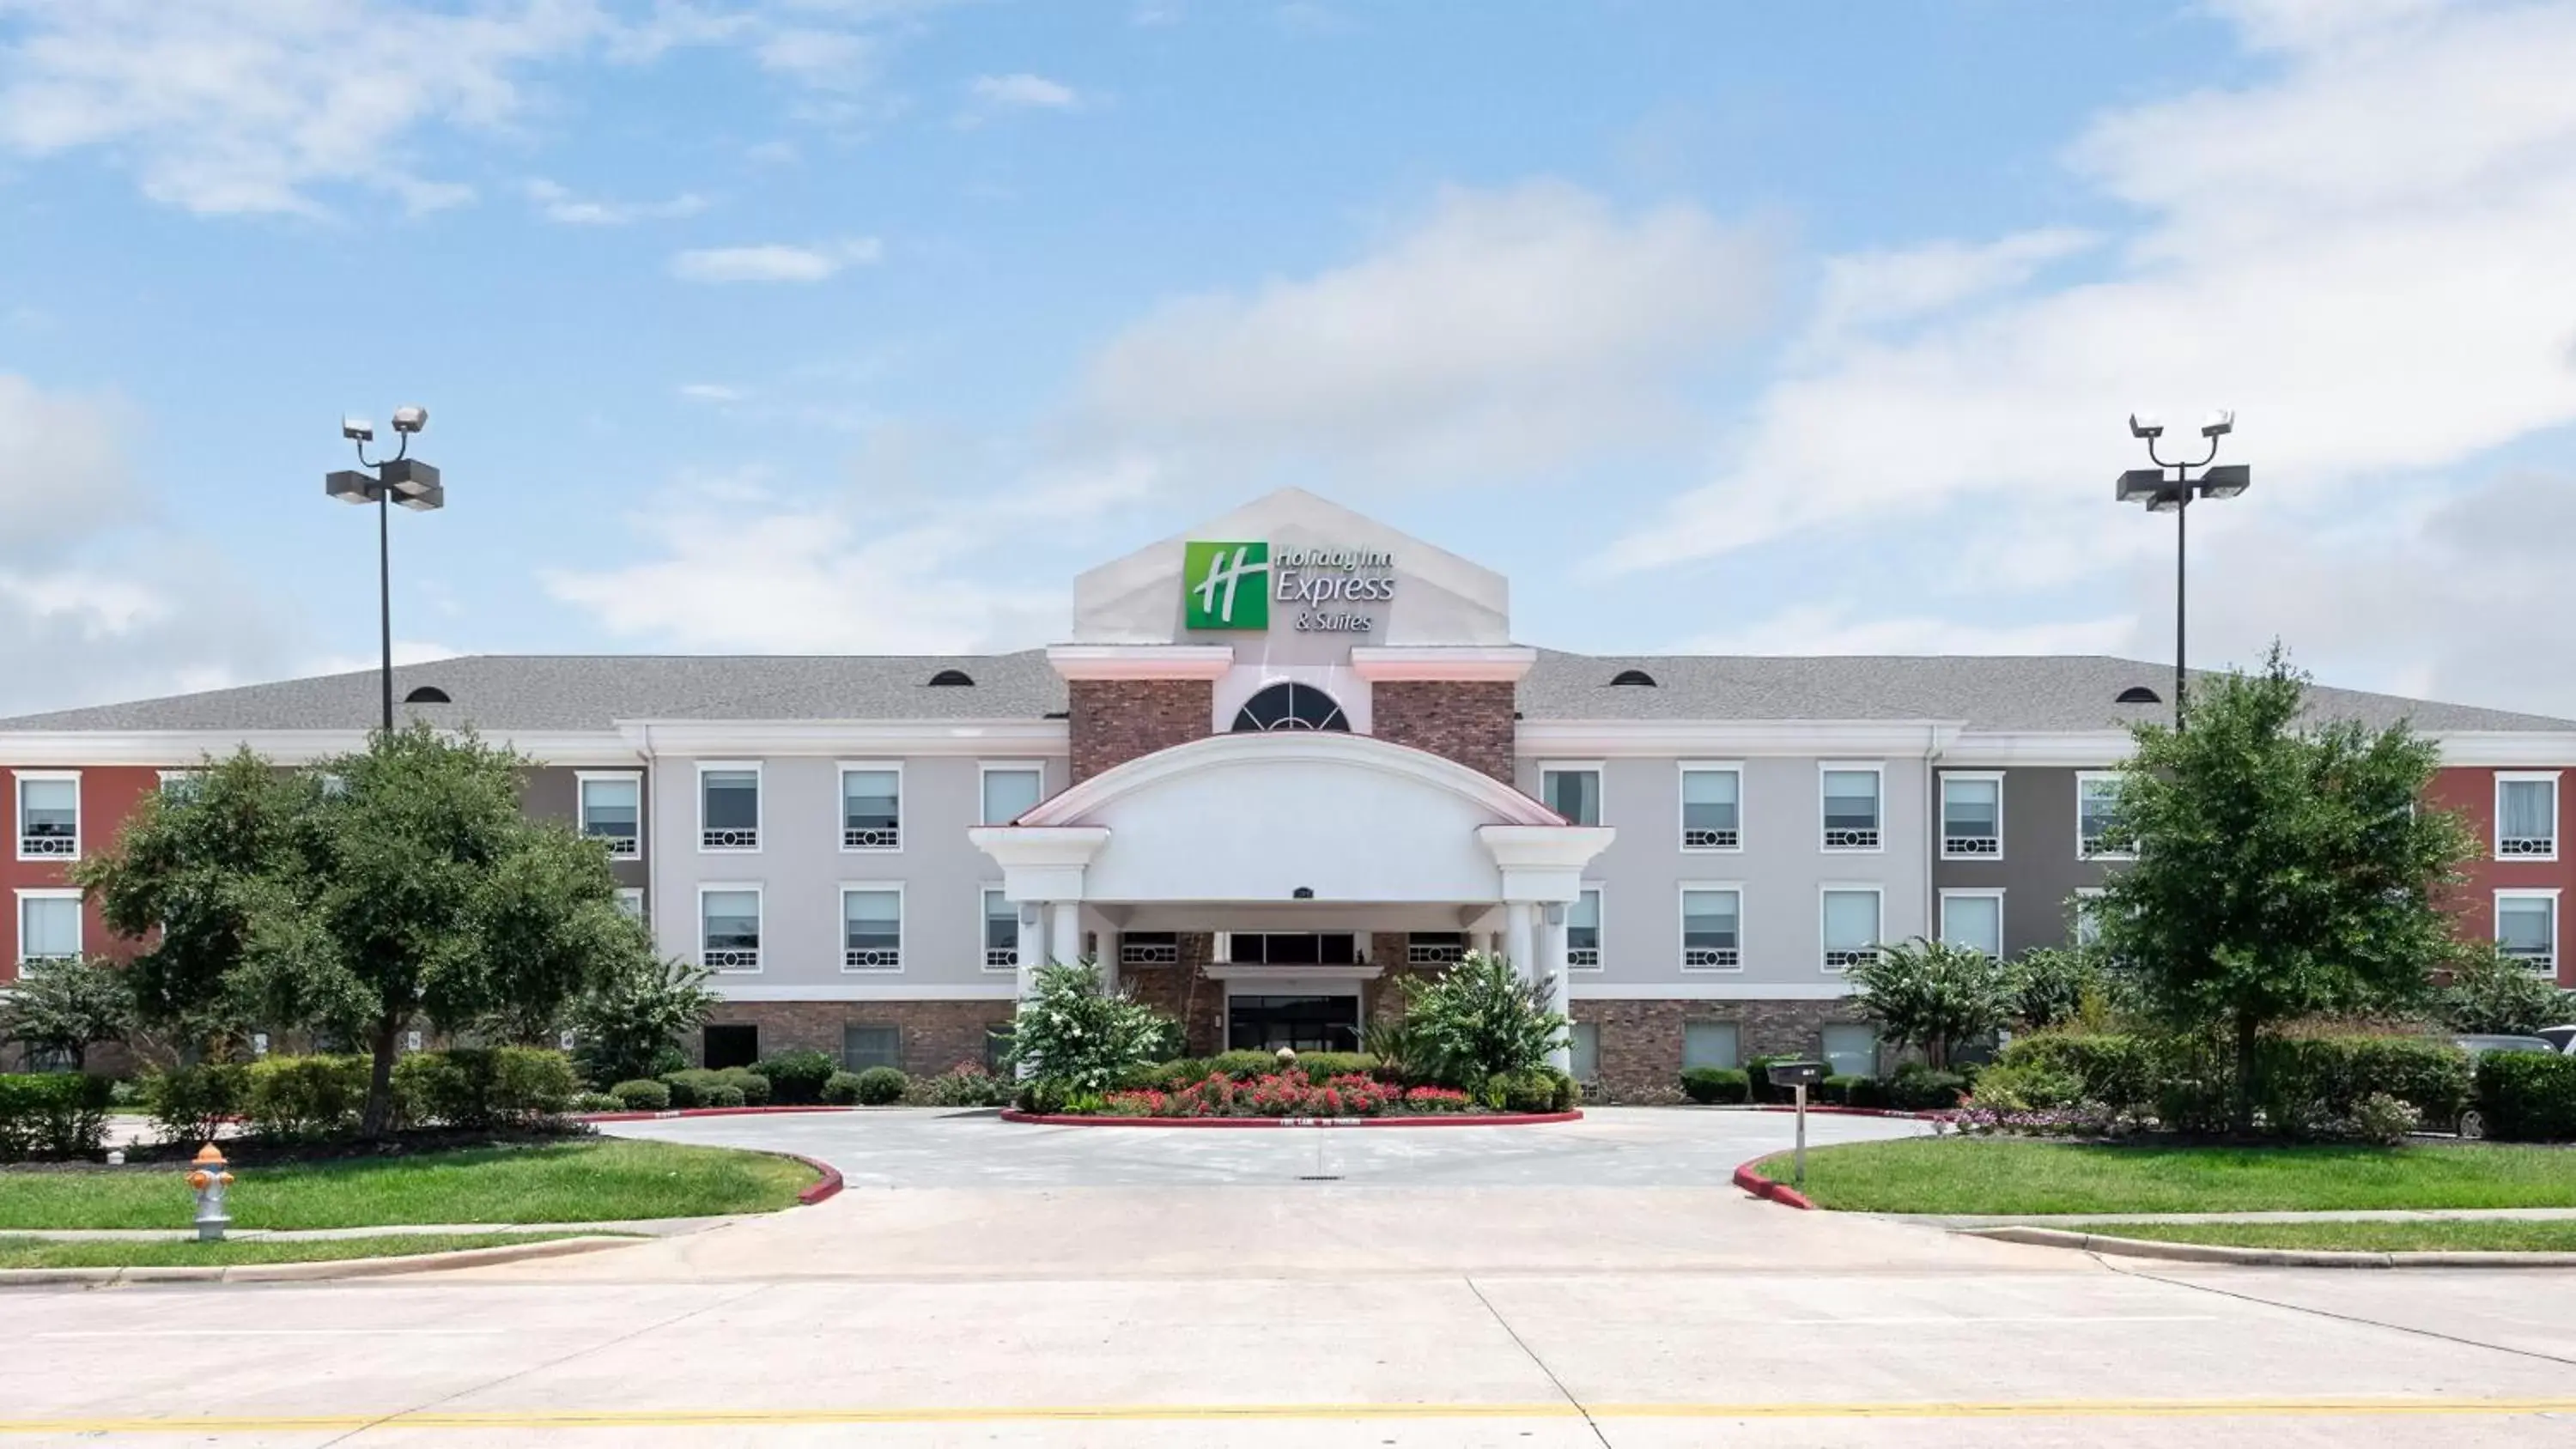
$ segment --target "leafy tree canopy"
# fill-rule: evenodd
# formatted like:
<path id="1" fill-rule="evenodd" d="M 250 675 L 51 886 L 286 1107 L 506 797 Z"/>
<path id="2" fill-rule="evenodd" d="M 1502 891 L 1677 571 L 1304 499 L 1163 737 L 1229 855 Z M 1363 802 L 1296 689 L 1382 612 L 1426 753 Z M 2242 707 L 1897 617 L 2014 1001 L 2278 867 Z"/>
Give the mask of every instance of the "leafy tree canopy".
<path id="1" fill-rule="evenodd" d="M 76 1071 L 85 1066 L 86 1051 L 93 1045 L 124 1040 L 136 1024 L 133 996 L 123 971 L 112 963 L 92 958 L 26 963 L 8 998 L 0 1001 L 0 1041 L 13 1041 L 30 1050 L 67 1055 Z"/>
<path id="2" fill-rule="evenodd" d="M 1881 1028 L 1882 1037 L 1899 1045 L 1920 1047 L 1933 1067 L 1946 1069 L 1952 1047 L 1990 1034 L 2012 1020 L 2018 1001 L 2015 971 L 1979 949 L 1918 938 L 1883 948 L 1846 972 L 1855 990 L 1855 1005 Z"/>

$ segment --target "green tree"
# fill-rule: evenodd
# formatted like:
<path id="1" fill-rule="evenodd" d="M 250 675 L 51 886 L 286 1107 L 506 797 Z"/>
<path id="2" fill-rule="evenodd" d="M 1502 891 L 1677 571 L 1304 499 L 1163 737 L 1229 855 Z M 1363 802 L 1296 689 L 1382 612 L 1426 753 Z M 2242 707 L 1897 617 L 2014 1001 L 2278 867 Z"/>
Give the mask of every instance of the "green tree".
<path id="1" fill-rule="evenodd" d="M 1550 1009 L 1550 982 L 1525 980 L 1506 956 L 1472 950 L 1428 983 L 1408 979 L 1403 1042 L 1438 1081 L 1479 1091 L 1492 1076 L 1542 1069 L 1570 1031 L 1568 1018 Z"/>
<path id="2" fill-rule="evenodd" d="M 570 1017 L 576 1033 L 575 1060 L 592 1086 L 602 1091 L 619 1081 L 656 1076 L 687 1064 L 679 1046 L 683 1036 L 705 1023 L 719 998 L 705 986 L 713 972 L 692 963 L 657 960 L 648 953 L 617 964 L 574 1003 Z"/>
<path id="3" fill-rule="evenodd" d="M 2010 984 L 2013 995 L 2008 1024 L 2020 1032 L 2035 1032 L 2066 1024 L 2082 1016 L 2088 999 L 2105 999 L 2112 995 L 2107 972 L 2096 951 L 2082 947 L 2040 947 L 2027 950 L 2011 962 Z"/>
<path id="4" fill-rule="evenodd" d="M 2560 990 L 2547 978 L 2486 942 L 2462 945 L 2447 982 L 2437 994 L 2436 1005 L 2442 1021 L 2457 1033 L 2525 1035 L 2545 1026 L 2576 1022 L 2576 994 Z"/>
<path id="5" fill-rule="evenodd" d="M 2353 721 L 2306 718 L 2306 679 L 2276 643 L 2258 674 L 2234 673 L 2195 688 L 2187 730 L 2138 725 L 2133 758 L 2123 766 L 2104 847 L 2137 858 L 2109 876 L 2098 904 L 2102 950 L 2134 975 L 2148 1009 L 2176 1028 L 2215 1033 L 2233 1046 L 2236 1127 L 2249 1129 L 2258 1087 L 2258 1039 L 2273 1024 L 2314 1013 L 2389 1012 L 2422 1001 L 2429 969 L 2451 952 L 2451 920 L 2437 902 L 2476 845 L 2464 823 L 2448 812 L 2416 807 L 2438 763 L 2438 748 L 2401 722 L 2375 732 Z"/>
<path id="6" fill-rule="evenodd" d="M 60 1053 L 70 1058 L 76 1071 L 86 1068 L 86 1051 L 93 1045 L 123 1041 L 136 1024 L 133 997 L 122 968 L 94 957 L 26 963 L 10 995 L 0 1002 L 0 1041 L 13 1041 L 32 1051 Z"/>
<path id="7" fill-rule="evenodd" d="M 1945 1070 L 1953 1047 L 1992 1033 L 2011 1019 L 2016 1003 L 2014 971 L 1979 949 L 1918 938 L 1881 948 L 1874 956 L 1848 969 L 1846 976 L 1855 989 L 1855 1003 L 1866 1017 L 1880 1026 L 1882 1037 L 1903 1046 L 1920 1046 L 1932 1067 Z"/>
<path id="8" fill-rule="evenodd" d="M 1169 1037 L 1170 1019 L 1133 999 L 1126 991 L 1105 991 L 1097 966 L 1089 961 L 1041 965 L 1034 973 L 1029 996 L 1018 1005 L 1006 1060 L 1029 1077 L 1074 1091 L 1103 1092 L 1114 1086 L 1123 1071 L 1152 1062 Z"/>

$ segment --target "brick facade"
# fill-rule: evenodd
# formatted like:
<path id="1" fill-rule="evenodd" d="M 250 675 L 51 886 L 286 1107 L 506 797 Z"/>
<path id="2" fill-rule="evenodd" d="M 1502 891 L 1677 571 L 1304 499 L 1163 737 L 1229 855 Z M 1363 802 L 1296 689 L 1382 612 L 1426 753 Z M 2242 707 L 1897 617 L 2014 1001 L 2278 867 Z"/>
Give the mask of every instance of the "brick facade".
<path id="1" fill-rule="evenodd" d="M 1861 1023 L 1860 1013 L 1849 1000 L 1758 1000 L 1736 1001 L 1577 999 L 1573 1004 L 1573 1019 L 1597 1025 L 1599 1045 L 1599 1078 L 1615 1095 L 1673 1089 L 1682 1065 L 1684 1024 L 1704 1020 L 1737 1024 L 1740 1057 L 1786 1054 L 1820 1055 L 1824 1026 Z"/>
<path id="2" fill-rule="evenodd" d="M 1226 984 L 1206 977 L 1204 969 L 1213 956 L 1214 934 L 1209 932 L 1177 933 L 1178 963 L 1166 966 L 1122 966 L 1119 979 L 1132 987 L 1135 998 L 1183 1024 L 1189 1054 L 1196 1056 L 1211 1055 L 1224 1048 Z"/>
<path id="3" fill-rule="evenodd" d="M 1201 679 L 1076 679 L 1068 682 L 1069 700 L 1068 727 L 1072 781 L 1077 783 L 1135 758 L 1209 735 L 1213 712 L 1213 682 Z"/>
<path id="4" fill-rule="evenodd" d="M 1371 734 L 1376 738 L 1438 754 L 1510 784 L 1515 776 L 1516 723 L 1515 685 L 1508 681 L 1384 681 L 1373 685 L 1370 698 Z"/>
<path id="5" fill-rule="evenodd" d="M 1016 1005 L 1010 1000 L 978 999 L 942 1001 L 881 1001 L 721 1002 L 708 1020 L 711 1025 L 749 1024 L 757 1028 L 760 1055 L 791 1049 L 815 1049 L 841 1060 L 845 1025 L 897 1026 L 901 1069 L 912 1075 L 934 1075 L 963 1062 L 985 1063 L 989 1030 L 1009 1022 Z M 703 1043 L 694 1037 L 683 1044 L 695 1060 Z"/>

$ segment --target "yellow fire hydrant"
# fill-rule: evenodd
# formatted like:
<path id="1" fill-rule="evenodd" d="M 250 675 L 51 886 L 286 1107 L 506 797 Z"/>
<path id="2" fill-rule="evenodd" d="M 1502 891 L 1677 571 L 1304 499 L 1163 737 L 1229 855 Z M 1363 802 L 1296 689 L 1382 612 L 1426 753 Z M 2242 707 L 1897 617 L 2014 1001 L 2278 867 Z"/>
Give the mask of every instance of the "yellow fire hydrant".
<path id="1" fill-rule="evenodd" d="M 212 1142 L 207 1142 L 195 1157 L 186 1181 L 196 1194 L 195 1224 L 199 1241 L 222 1241 L 231 1221 L 225 1210 L 226 1190 L 234 1180 L 225 1158 Z"/>

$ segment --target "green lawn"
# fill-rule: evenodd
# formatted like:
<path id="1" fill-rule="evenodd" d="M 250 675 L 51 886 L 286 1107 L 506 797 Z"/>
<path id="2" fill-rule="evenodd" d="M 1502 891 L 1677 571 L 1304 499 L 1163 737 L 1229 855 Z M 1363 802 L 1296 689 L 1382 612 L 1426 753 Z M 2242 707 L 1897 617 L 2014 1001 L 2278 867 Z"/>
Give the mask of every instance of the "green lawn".
<path id="1" fill-rule="evenodd" d="M 2090 1225 L 2086 1230 L 2110 1236 L 2260 1248 L 2386 1252 L 2437 1251 L 2576 1252 L 2576 1220 L 2489 1220 L 2481 1221 L 2401 1221 L 2237 1223 L 2129 1223 Z"/>
<path id="2" fill-rule="evenodd" d="M 238 1169 L 228 1208 L 238 1227 L 292 1229 L 412 1224 L 585 1222 L 757 1212 L 793 1206 L 798 1192 L 815 1181 L 815 1172 L 801 1164 L 765 1154 L 637 1140 L 589 1139 L 540 1145 L 480 1148 L 405 1157 Z M 192 1222 L 193 1200 L 180 1167 L 105 1173 L 0 1172 L 0 1230 L 48 1228 L 185 1228 Z"/>
<path id="3" fill-rule="evenodd" d="M 1838 1210 L 1954 1214 L 2024 1214 L 2576 1206 L 2576 1151 L 2536 1147 L 2141 1147 L 2057 1144 L 2007 1139 L 1942 1137 L 1841 1145 L 1809 1150 L 1806 1195 L 1819 1206 Z M 1790 1179 L 1790 1159 L 1784 1154 L 1762 1160 L 1756 1169 L 1776 1181 Z"/>
<path id="4" fill-rule="evenodd" d="M 218 1243 L 91 1240 L 62 1241 L 0 1236 L 0 1269 L 173 1266 L 218 1266 L 328 1261 L 401 1256 L 553 1240 L 576 1235 L 563 1233 L 505 1234 L 406 1234 L 353 1239 L 276 1240 L 236 1240 Z"/>

